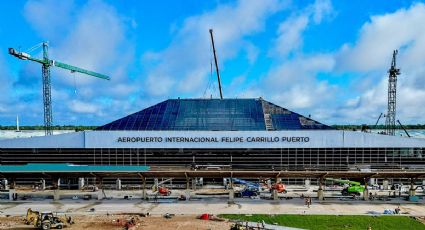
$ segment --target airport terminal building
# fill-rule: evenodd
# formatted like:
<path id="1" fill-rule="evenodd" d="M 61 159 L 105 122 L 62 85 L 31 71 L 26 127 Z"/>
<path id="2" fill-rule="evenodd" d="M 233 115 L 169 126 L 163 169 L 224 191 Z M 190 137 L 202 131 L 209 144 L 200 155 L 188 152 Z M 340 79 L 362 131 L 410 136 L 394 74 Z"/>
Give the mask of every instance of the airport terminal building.
<path id="1" fill-rule="evenodd" d="M 419 139 L 359 132 L 338 130 L 314 120 L 271 103 L 261 98 L 254 99 L 170 99 L 99 127 L 95 130 L 41 137 L 0 140 L 0 165 L 12 165 L 32 163 L 67 163 L 89 165 L 101 165 L 126 166 L 145 165 L 155 168 L 177 167 L 192 170 L 207 170 L 306 171 L 332 171 L 415 170 L 425 170 L 425 139 Z"/>

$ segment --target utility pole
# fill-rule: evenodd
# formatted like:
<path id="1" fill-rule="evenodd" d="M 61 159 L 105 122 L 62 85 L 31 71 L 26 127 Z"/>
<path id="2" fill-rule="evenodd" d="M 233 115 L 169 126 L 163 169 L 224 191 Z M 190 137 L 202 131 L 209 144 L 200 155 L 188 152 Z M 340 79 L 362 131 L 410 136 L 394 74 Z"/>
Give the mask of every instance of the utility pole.
<path id="1" fill-rule="evenodd" d="M 63 63 L 53 60 L 49 59 L 48 52 L 48 43 L 43 41 L 42 45 L 43 53 L 43 58 L 41 59 L 32 57 L 28 53 L 16 51 L 13 47 L 8 49 L 9 54 L 18 58 L 22 60 L 28 60 L 42 64 L 43 97 L 44 113 L 44 117 L 45 135 L 53 135 L 52 125 L 53 121 L 52 116 L 52 108 L 51 91 L 50 68 L 53 66 L 68 70 L 69 70 L 73 73 L 76 72 L 81 73 L 103 79 L 110 80 L 108 76 L 102 74 L 87 70 L 74 66 Z"/>
<path id="2" fill-rule="evenodd" d="M 215 47 L 213 35 L 213 30 L 211 29 L 209 29 L 213 51 L 215 63 L 217 76 L 218 80 L 218 83 L 220 95 L 220 99 L 223 99 L 223 97 L 221 83 L 220 75 L 218 65 L 218 61 L 217 59 Z"/>
<path id="3" fill-rule="evenodd" d="M 400 75 L 400 69 L 396 69 L 396 56 L 398 52 L 398 50 L 394 50 L 393 53 L 391 66 L 388 72 L 389 72 L 388 96 L 388 109 L 386 119 L 386 134 L 394 136 L 395 134 L 395 130 L 396 124 L 395 126 L 396 118 L 396 93 L 397 79 L 397 75 Z"/>

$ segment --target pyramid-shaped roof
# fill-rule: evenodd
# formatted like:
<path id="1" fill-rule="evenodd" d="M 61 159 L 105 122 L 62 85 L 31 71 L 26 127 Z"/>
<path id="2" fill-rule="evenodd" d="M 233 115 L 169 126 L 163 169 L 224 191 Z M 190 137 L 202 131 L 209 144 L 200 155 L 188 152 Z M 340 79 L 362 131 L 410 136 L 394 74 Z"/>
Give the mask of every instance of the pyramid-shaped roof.
<path id="1" fill-rule="evenodd" d="M 170 99 L 97 128 L 96 130 L 185 130 L 212 131 L 244 131 L 287 130 L 333 129 L 333 128 L 291 111 L 273 104 L 260 98 L 256 99 Z"/>

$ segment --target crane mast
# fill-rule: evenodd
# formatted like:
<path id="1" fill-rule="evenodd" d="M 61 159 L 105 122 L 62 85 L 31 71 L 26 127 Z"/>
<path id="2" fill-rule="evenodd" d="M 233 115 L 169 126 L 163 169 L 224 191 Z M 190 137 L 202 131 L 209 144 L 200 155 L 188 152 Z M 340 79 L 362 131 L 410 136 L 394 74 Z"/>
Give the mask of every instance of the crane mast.
<path id="1" fill-rule="evenodd" d="M 32 57 L 27 53 L 17 51 L 13 48 L 8 49 L 10 55 L 14 56 L 22 60 L 29 60 L 38 63 L 42 65 L 42 76 L 43 94 L 44 116 L 45 136 L 53 134 L 52 126 L 53 122 L 52 109 L 51 88 L 50 67 L 53 66 L 68 70 L 72 72 L 76 72 L 81 73 L 103 79 L 110 80 L 108 76 L 98 73 L 67 64 L 57 61 L 49 59 L 48 52 L 48 45 L 47 41 L 42 43 L 43 55 L 42 59 Z"/>
<path id="2" fill-rule="evenodd" d="M 400 69 L 396 68 L 396 56 L 398 52 L 398 50 L 394 50 L 393 53 L 391 66 L 388 72 L 389 72 L 388 96 L 388 108 L 385 125 L 386 127 L 386 134 L 394 136 L 395 135 L 396 119 L 396 92 L 397 80 L 397 76 L 400 75 Z"/>
<path id="3" fill-rule="evenodd" d="M 42 64 L 42 74 L 43 94 L 44 116 L 45 133 L 46 137 L 47 135 L 51 135 L 53 134 L 52 125 L 52 119 L 53 121 L 52 113 L 51 92 L 51 87 L 50 70 L 48 54 L 48 44 L 45 42 L 43 42 L 43 60 L 46 62 Z"/>

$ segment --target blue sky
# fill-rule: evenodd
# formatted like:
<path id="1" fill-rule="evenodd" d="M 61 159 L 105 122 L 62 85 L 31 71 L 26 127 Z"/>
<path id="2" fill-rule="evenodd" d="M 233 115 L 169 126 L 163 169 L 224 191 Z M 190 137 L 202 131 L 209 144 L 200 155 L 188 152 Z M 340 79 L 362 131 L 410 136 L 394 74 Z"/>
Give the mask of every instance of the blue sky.
<path id="1" fill-rule="evenodd" d="M 187 98 L 218 97 L 215 73 L 211 71 L 212 57 L 208 29 L 213 27 L 223 84 L 224 97 L 231 98 L 262 97 L 274 103 L 328 124 L 349 124 L 374 123 L 381 112 L 386 112 L 387 82 L 387 73 L 391 60 L 392 50 L 399 49 L 399 66 L 402 72 L 398 82 L 398 118 L 404 123 L 425 123 L 425 4 L 421 1 L 402 1 L 392 0 L 370 1 L 335 1 L 328 0 L 306 1 L 273 0 L 207 1 L 108 1 L 97 0 L 81 1 L 30 0 L 1 3 L 0 12 L 0 79 L 0 125 L 12 125 L 19 114 L 22 125 L 35 125 L 43 123 L 43 113 L 41 87 L 41 67 L 37 64 L 17 59 L 7 54 L 7 48 L 12 47 L 25 51 L 43 41 L 49 41 L 50 58 L 109 75 L 113 80 L 105 81 L 55 68 L 51 71 L 52 81 L 53 117 L 54 124 L 101 125 L 169 98 Z M 30 55 L 41 56 L 41 49 L 36 49 Z"/>

